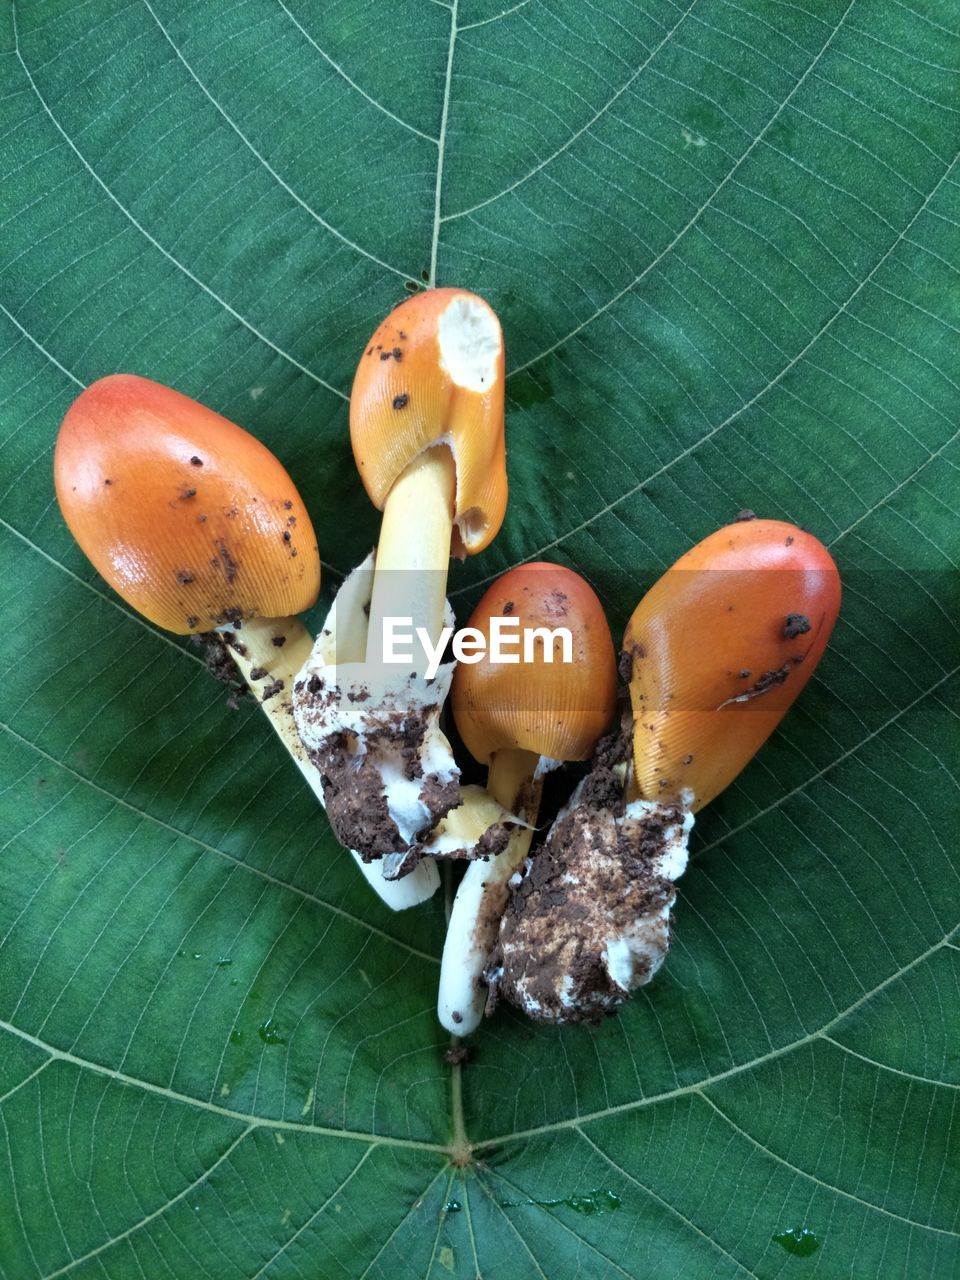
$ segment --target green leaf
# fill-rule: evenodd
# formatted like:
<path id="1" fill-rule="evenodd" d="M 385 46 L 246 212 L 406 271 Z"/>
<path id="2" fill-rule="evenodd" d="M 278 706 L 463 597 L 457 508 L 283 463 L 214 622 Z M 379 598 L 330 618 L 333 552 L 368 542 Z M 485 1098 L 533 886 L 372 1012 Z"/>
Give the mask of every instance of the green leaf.
<path id="1" fill-rule="evenodd" d="M 960 416 L 960 9 L 954 0 L 687 1 L 545 0 L 353 0 L 15 0 L 0 12 L 0 273 L 2 744 L 0 748 L 0 1274 L 80 1278 L 425 1277 L 943 1277 L 960 1275 L 957 689 L 957 421 Z M 829 544 L 846 580 L 843 615 L 827 657 L 783 727 L 739 781 L 700 817 L 668 966 L 618 1017 L 598 1029 L 542 1030 L 503 1009 L 478 1033 L 468 1066 L 450 1068 L 433 1011 L 444 906 L 393 916 L 372 899 L 255 708 L 232 712 L 191 649 L 132 616 L 93 572 L 65 530 L 52 495 L 51 452 L 60 417 L 81 386 L 113 370 L 132 370 L 177 387 L 253 430 L 284 459 L 314 514 L 331 586 L 376 540 L 377 518 L 359 486 L 348 447 L 346 397 L 362 342 L 405 291 L 436 279 L 481 291 L 502 313 L 509 351 L 510 514 L 495 545 L 451 578 L 461 618 L 484 581 L 526 558 L 562 559 L 596 583 L 617 631 L 646 587 L 681 551 L 745 507 L 803 524 Z"/>

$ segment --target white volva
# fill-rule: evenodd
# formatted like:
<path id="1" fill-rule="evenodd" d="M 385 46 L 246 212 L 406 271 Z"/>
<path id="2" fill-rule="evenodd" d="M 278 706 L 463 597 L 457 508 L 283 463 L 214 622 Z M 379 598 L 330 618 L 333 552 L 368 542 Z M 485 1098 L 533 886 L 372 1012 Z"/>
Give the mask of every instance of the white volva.
<path id="1" fill-rule="evenodd" d="M 362 672 L 368 625 L 366 611 L 370 600 L 374 558 L 372 553 L 343 583 L 311 652 L 297 676 L 298 681 L 307 680 L 317 673 L 345 691 L 351 687 L 350 676 L 358 669 Z M 356 852 L 351 852 L 362 874 L 383 901 L 394 910 L 406 909 L 428 899 L 439 886 L 439 873 L 433 860 L 422 860 L 411 873 L 397 881 L 386 881 L 380 861 L 366 863 Z M 393 777 L 397 770 L 384 760 L 385 788 L 393 787 L 395 809 L 401 831 L 410 831 L 420 807 L 409 795 L 412 784 L 405 778 Z M 448 743 L 437 727 L 435 737 L 424 743 L 430 758 L 427 768 L 455 769 Z M 310 746 L 330 732 L 331 727 L 303 714 L 303 709 L 295 702 L 294 710 L 301 739 Z M 362 710 L 371 715 L 370 699 L 355 704 L 346 699 L 345 704 L 358 719 Z M 318 771 L 310 765 L 318 784 L 315 789 L 323 800 Z M 437 700 L 437 681 L 429 692 L 430 701 Z M 337 657 L 356 659 L 350 663 L 337 663 Z M 453 670 L 447 669 L 445 679 L 447 687 Z M 360 732 L 362 725 L 345 726 Z M 404 695 L 409 694 L 409 685 L 404 681 Z M 392 692 L 384 690 L 384 696 L 389 698 Z"/>
<path id="2" fill-rule="evenodd" d="M 528 781 L 526 756 L 530 753 L 516 752 L 516 776 L 499 779 L 505 794 L 517 793 L 522 783 L 527 782 L 521 813 L 508 819 L 516 824 L 503 851 L 487 860 L 479 859 L 470 862 L 458 888 L 449 919 L 442 958 L 438 995 L 438 1019 L 446 1029 L 463 1037 L 475 1030 L 482 1019 L 488 992 L 481 979 L 495 945 L 502 915 L 508 899 L 508 882 L 525 860 L 531 843 L 541 790 L 539 764 L 536 779 Z"/>

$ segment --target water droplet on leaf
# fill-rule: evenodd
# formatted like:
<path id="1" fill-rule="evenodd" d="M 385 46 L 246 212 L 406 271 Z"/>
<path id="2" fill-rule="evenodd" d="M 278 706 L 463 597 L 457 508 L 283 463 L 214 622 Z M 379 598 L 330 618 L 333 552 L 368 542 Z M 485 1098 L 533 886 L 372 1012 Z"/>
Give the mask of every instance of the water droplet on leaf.
<path id="1" fill-rule="evenodd" d="M 501 1203 L 501 1208 L 518 1207 L 567 1208 L 588 1216 L 597 1215 L 618 1210 L 622 1203 L 622 1198 L 610 1190 L 598 1188 L 585 1193 L 577 1193 L 565 1198 L 531 1199 Z"/>
<path id="2" fill-rule="evenodd" d="M 591 1216 L 617 1210 L 621 1207 L 622 1199 L 610 1190 L 595 1190 L 583 1195 L 573 1195 L 565 1203 L 576 1212 Z"/>
<path id="3" fill-rule="evenodd" d="M 271 1018 L 265 1021 L 258 1026 L 258 1034 L 264 1043 L 270 1045 L 286 1044 L 286 1039 L 281 1035 L 279 1025 Z"/>
<path id="4" fill-rule="evenodd" d="M 772 1239 L 788 1252 L 798 1257 L 808 1257 L 819 1247 L 820 1242 L 815 1233 L 804 1226 L 797 1226 L 774 1234 Z"/>

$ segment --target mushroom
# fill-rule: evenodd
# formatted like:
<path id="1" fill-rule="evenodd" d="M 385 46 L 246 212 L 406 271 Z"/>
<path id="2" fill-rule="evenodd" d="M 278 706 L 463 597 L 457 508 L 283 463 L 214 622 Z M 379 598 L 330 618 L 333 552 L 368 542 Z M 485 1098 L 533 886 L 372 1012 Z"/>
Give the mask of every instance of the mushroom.
<path id="1" fill-rule="evenodd" d="M 482 856 L 468 865 L 453 902 L 442 959 L 437 1014 L 444 1028 L 464 1036 L 479 1026 L 488 995 L 482 976 L 495 946 L 510 879 L 527 858 L 539 806 L 543 772 L 557 762 L 587 759 L 612 719 L 617 697 L 616 662 L 609 627 L 593 589 L 574 571 L 554 564 L 530 563 L 504 574 L 485 593 L 467 625 L 488 641 L 477 662 L 462 659 L 453 677 L 452 708 L 458 729 L 467 748 L 478 762 L 488 765 L 487 792 L 508 812 L 521 820 L 511 830 L 503 822 L 488 829 L 486 849 L 489 859 Z M 513 637 L 533 652 L 509 652 L 510 662 L 498 661 L 490 643 L 491 632 L 508 618 L 518 626 Z M 562 626 L 569 635 L 569 653 L 557 652 L 551 634 Z M 492 837 L 502 831 L 499 851 Z M 485 852 L 483 841 L 474 852 Z"/>
<path id="2" fill-rule="evenodd" d="M 686 867 L 688 838 L 694 813 L 724 789 L 750 761 L 810 678 L 828 643 L 840 606 L 840 579 L 829 553 L 816 538 L 787 523 L 753 519 L 718 530 L 680 558 L 641 600 L 626 629 L 621 670 L 629 684 L 633 716 L 620 738 L 603 742 L 590 772 L 556 820 L 524 883 L 513 893 L 500 932 L 493 974 L 503 994 L 536 1019 L 556 1023 L 596 1020 L 615 1011 L 633 989 L 651 980 L 668 952 L 675 881 Z M 567 895 L 563 907 L 553 905 L 559 889 Z"/>
<path id="3" fill-rule="evenodd" d="M 438 719 L 452 676 L 451 663 L 434 670 L 425 647 L 435 650 L 447 619 L 446 585 L 450 554 L 473 554 L 488 546 L 502 523 L 506 501 L 504 429 L 504 349 L 498 317 L 484 300 L 461 289 L 433 289 L 400 304 L 377 329 L 361 356 L 352 391 L 350 418 L 354 456 L 367 493 L 384 514 L 373 573 L 364 565 L 337 605 L 337 645 L 319 644 L 303 669 L 294 696 L 299 731 L 323 773 L 328 814 L 340 841 L 370 859 L 382 859 L 385 876 L 407 875 L 421 857 L 423 839 L 460 800 L 459 773 Z M 383 648 L 385 620 L 400 619 L 413 644 L 401 666 Z"/>
<path id="4" fill-rule="evenodd" d="M 232 422 L 176 391 L 136 375 L 104 377 L 84 390 L 67 411 L 57 439 L 53 468 L 58 502 L 69 529 L 93 565 L 126 602 L 155 625 L 179 635 L 215 632 L 312 789 L 322 798 L 320 781 L 295 730 L 291 700 L 294 677 L 311 650 L 312 639 L 295 615 L 314 604 L 320 587 L 320 559 L 311 520 L 295 487 L 282 465 L 264 445 Z M 379 878 L 367 877 L 384 900 L 396 907 L 407 903 Z"/>

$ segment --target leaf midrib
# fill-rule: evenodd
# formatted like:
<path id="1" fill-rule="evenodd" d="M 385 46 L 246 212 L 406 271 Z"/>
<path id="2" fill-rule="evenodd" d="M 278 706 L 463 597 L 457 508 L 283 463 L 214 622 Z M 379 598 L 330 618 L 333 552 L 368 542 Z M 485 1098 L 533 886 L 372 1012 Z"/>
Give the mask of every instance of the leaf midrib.
<path id="1" fill-rule="evenodd" d="M 371 1144 L 447 1154 L 447 1145 L 418 1139 L 406 1139 L 393 1136 L 316 1125 L 306 1122 L 290 1121 L 274 1117 L 263 1117 L 224 1107 L 114 1069 L 59 1048 L 5 1021 L 0 1020 L 0 1031 L 4 1031 L 48 1054 L 50 1059 L 64 1062 L 105 1077 L 118 1083 L 139 1089 L 154 1095 L 257 1128 L 282 1131 L 300 1132 L 313 1135 Z M 24 1079 L 17 1087 L 26 1084 Z"/>
<path id="2" fill-rule="evenodd" d="M 627 1103 L 587 1112 L 568 1120 L 558 1121 L 482 1140 L 473 1144 L 476 1151 L 512 1142 L 523 1141 L 545 1134 L 573 1129 L 580 1125 L 634 1112 L 659 1103 L 698 1093 L 707 1088 L 755 1069 L 825 1037 L 848 1017 L 881 992 L 948 945 L 960 929 L 959 922 L 933 945 L 886 978 L 816 1030 L 755 1058 L 701 1080 Z"/>
<path id="3" fill-rule="evenodd" d="M 888 976 L 814 1031 L 724 1071 L 678 1087 L 629 1102 L 580 1114 L 572 1118 L 473 1141 L 471 1145 L 475 1153 L 552 1133 L 576 1129 L 580 1126 L 636 1112 L 661 1103 L 700 1093 L 705 1089 L 753 1070 L 819 1040 L 828 1039 L 830 1032 L 877 995 L 945 947 L 953 947 L 952 940 L 960 930 L 959 923 L 923 952 Z M 236 1111 L 127 1074 L 59 1048 L 1 1019 L 0 1029 L 32 1045 L 54 1058 L 153 1094 L 257 1127 L 302 1132 L 329 1137 L 423 1150 L 449 1155 L 451 1149 L 446 1144 L 319 1126 Z"/>

